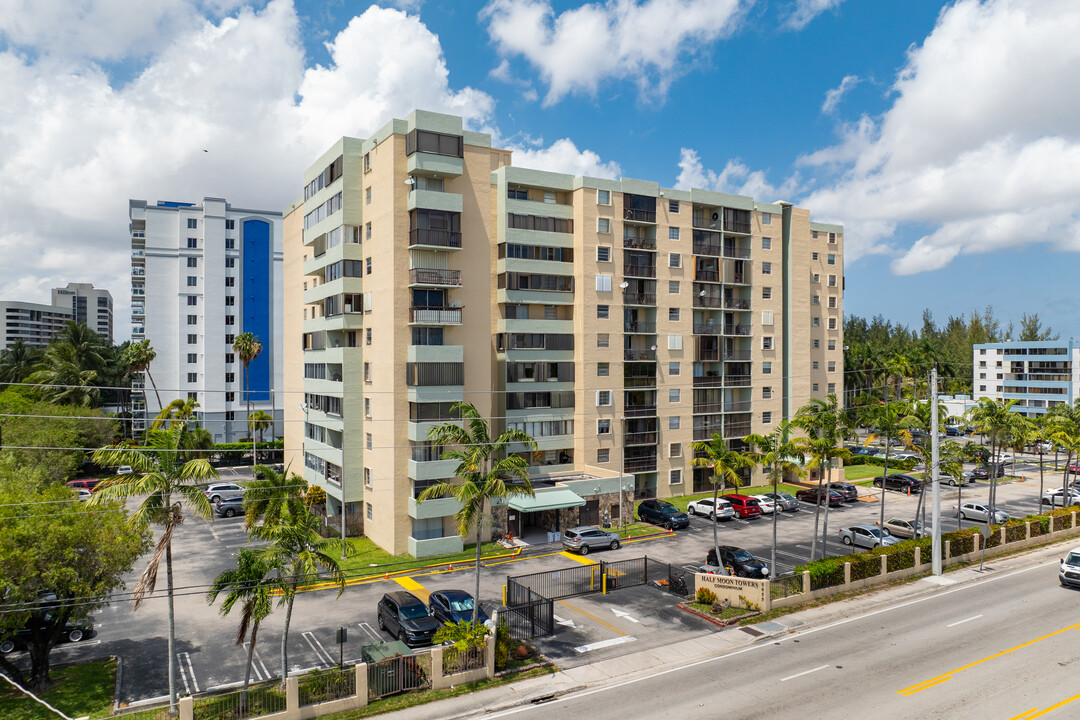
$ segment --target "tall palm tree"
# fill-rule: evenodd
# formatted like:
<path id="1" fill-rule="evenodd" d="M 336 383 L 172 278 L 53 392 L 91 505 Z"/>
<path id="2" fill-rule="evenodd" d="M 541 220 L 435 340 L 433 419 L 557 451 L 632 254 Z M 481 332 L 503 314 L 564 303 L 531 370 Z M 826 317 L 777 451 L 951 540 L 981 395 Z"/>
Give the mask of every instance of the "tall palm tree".
<path id="1" fill-rule="evenodd" d="M 174 399 L 158 413 L 150 427 L 155 430 L 170 427 L 173 423 L 180 422 L 188 426 L 190 420 L 196 416 L 196 411 L 200 406 L 196 399 L 189 398 L 184 399 Z"/>
<path id="2" fill-rule="evenodd" d="M 828 482 L 828 476 L 835 460 L 845 460 L 851 457 L 850 452 L 842 447 L 843 440 L 850 432 L 847 417 L 834 394 L 830 394 L 826 399 L 814 398 L 798 410 L 792 424 L 806 432 L 806 436 L 799 441 L 805 454 L 810 456 L 809 468 L 818 471 L 818 502 L 815 512 L 815 527 L 811 549 L 811 560 L 815 559 L 819 524 L 823 504 L 825 508 L 824 526 L 821 533 L 823 557 L 827 554 L 825 544 L 827 536 L 829 505 L 827 499 L 823 503 L 822 498 L 828 498 L 828 487 L 823 487 L 823 482 Z"/>
<path id="3" fill-rule="evenodd" d="M 257 410 L 250 415 L 248 419 L 248 426 L 253 436 L 256 431 L 259 435 L 259 442 L 263 442 L 263 435 L 264 431 L 272 426 L 273 422 L 273 416 L 262 410 Z"/>
<path id="4" fill-rule="evenodd" d="M 164 408 L 160 394 L 152 377 L 150 368 L 157 355 L 156 351 L 150 344 L 149 340 L 143 340 L 131 343 L 127 350 L 126 359 L 131 372 L 145 373 L 152 385 L 157 399 L 159 409 Z"/>
<path id="5" fill-rule="evenodd" d="M 161 559 L 165 557 L 168 606 L 168 666 L 170 713 L 176 713 L 174 586 L 173 582 L 172 537 L 175 528 L 183 523 L 183 506 L 203 517 L 211 517 L 211 505 L 199 486 L 218 477 L 217 471 L 204 459 L 182 460 L 182 454 L 190 440 L 185 426 L 177 425 L 168 430 L 150 431 L 146 449 L 111 446 L 93 452 L 93 461 L 103 467 L 130 466 L 134 472 L 105 479 L 87 503 L 98 504 L 111 499 L 125 499 L 131 496 L 144 497 L 128 520 L 135 526 L 145 526 L 153 522 L 162 528 L 154 551 L 133 593 L 134 606 L 136 610 L 144 599 L 154 592 Z"/>
<path id="6" fill-rule="evenodd" d="M 884 528 L 885 514 L 885 479 L 888 475 L 888 467 L 889 455 L 893 440 L 899 440 L 902 445 L 912 446 L 910 440 L 910 432 L 903 426 L 906 415 L 904 404 L 898 399 L 891 401 L 887 400 L 882 403 L 868 405 L 863 409 L 864 422 L 879 435 L 883 435 L 885 439 L 885 450 L 880 497 L 880 513 L 879 526 Z"/>
<path id="7" fill-rule="evenodd" d="M 207 593 L 207 602 L 212 605 L 223 591 L 227 594 L 218 612 L 223 616 L 228 615 L 236 604 L 240 603 L 241 615 L 236 638 L 236 645 L 241 646 L 250 638 L 240 703 L 241 712 L 246 705 L 248 687 L 259 626 L 272 612 L 272 595 L 281 589 L 281 574 L 270 575 L 274 569 L 253 548 L 241 548 L 238 553 L 236 567 L 224 571 L 217 576 Z"/>
<path id="8" fill-rule="evenodd" d="M 740 471 L 751 467 L 753 463 L 739 451 L 729 449 L 727 443 L 719 433 L 714 433 L 709 441 L 696 441 L 690 446 L 696 455 L 689 461 L 692 467 L 708 468 L 712 470 L 711 483 L 713 487 L 713 505 L 714 511 L 712 515 L 714 548 L 717 558 L 720 558 L 717 523 L 718 519 L 715 514 L 720 487 L 730 485 L 738 489 L 742 481 Z"/>
<path id="9" fill-rule="evenodd" d="M 296 594 L 299 586 L 317 579 L 327 579 L 338 584 L 339 590 L 338 597 L 345 589 L 345 576 L 338 561 L 326 551 L 342 548 L 341 539 L 325 539 L 318 534 L 319 520 L 305 507 L 301 512 L 284 514 L 275 522 L 264 522 L 251 528 L 250 534 L 253 539 L 270 542 L 267 546 L 260 548 L 256 551 L 261 560 L 277 570 L 281 594 L 278 604 L 287 606 L 280 651 L 283 684 L 288 675 L 287 652 L 287 641 Z"/>
<path id="10" fill-rule="evenodd" d="M 256 480 L 248 484 L 244 497 L 245 519 L 245 526 L 249 531 L 260 521 L 267 523 L 279 523 L 290 517 L 303 513 L 307 506 L 305 499 L 308 486 L 304 478 L 295 473 L 290 474 L 288 466 L 281 474 L 269 466 L 257 465 L 251 469 Z"/>
<path id="11" fill-rule="evenodd" d="M 456 514 L 459 532 L 463 537 L 475 528 L 476 557 L 475 562 L 475 600 L 471 622 L 477 623 L 479 610 L 481 558 L 485 512 L 493 500 L 522 495 L 534 496 L 534 492 L 528 474 L 528 463 L 524 457 L 506 452 L 511 444 L 522 444 L 529 450 L 536 450 L 536 441 L 525 432 L 508 428 L 495 438 L 491 437 L 487 421 L 471 403 L 457 402 L 450 410 L 461 417 L 463 425 L 450 421 L 431 428 L 428 438 L 434 445 L 446 448 L 440 457 L 446 460 L 455 460 L 459 463 L 454 472 L 458 482 L 441 481 L 425 489 L 418 498 L 419 502 L 449 496 L 460 502 L 461 508 Z"/>
<path id="12" fill-rule="evenodd" d="M 40 385 L 42 398 L 51 403 L 88 407 L 96 406 L 101 392 L 97 386 L 98 374 L 96 370 L 85 369 L 80 365 L 75 348 L 68 344 L 54 342 L 47 347 L 36 370 L 26 378 L 27 382 Z"/>
<path id="13" fill-rule="evenodd" d="M 84 324 L 68 320 L 53 339 L 52 343 L 71 346 L 73 359 L 82 370 L 88 370 L 100 373 L 104 368 L 108 344 L 103 336 L 92 330 Z"/>
<path id="14" fill-rule="evenodd" d="M 1058 446 L 1064 448 L 1067 457 L 1063 472 L 1062 482 L 1063 502 L 1067 496 L 1070 472 L 1069 467 L 1072 463 L 1074 457 L 1080 457 L 1080 401 L 1073 406 L 1063 403 L 1055 406 L 1047 415 L 1047 419 L 1049 434 L 1048 438 Z"/>
<path id="15" fill-rule="evenodd" d="M 804 474 L 803 466 L 805 459 L 802 444 L 789 438 L 792 426 L 789 420 L 782 420 L 769 435 L 749 434 L 743 440 L 750 449 L 744 452 L 745 457 L 754 464 L 763 467 L 772 483 L 774 498 L 778 490 L 778 485 L 789 474 L 800 476 Z M 777 520 L 780 510 L 778 504 L 774 504 L 772 516 L 772 539 L 770 576 L 776 577 Z"/>
<path id="16" fill-rule="evenodd" d="M 16 341 L 8 347 L 0 350 L 0 384 L 7 383 L 22 383 L 34 370 L 39 361 L 41 354 L 39 350 L 29 347 L 21 339 Z"/>
<path id="17" fill-rule="evenodd" d="M 239 357 L 244 367 L 244 380 L 245 394 L 247 401 L 247 415 L 250 419 L 252 413 L 251 404 L 249 364 L 262 352 L 263 345 L 252 332 L 245 332 L 236 337 L 233 344 L 234 353 Z M 252 465 L 257 463 L 255 440 L 252 432 L 252 448 L 253 452 Z"/>
<path id="18" fill-rule="evenodd" d="M 991 445 L 989 476 L 991 480 L 989 503 L 992 516 L 996 506 L 997 470 L 1000 454 L 1005 447 L 1010 447 L 1019 433 L 1021 423 L 1020 416 L 1011 410 L 1018 400 L 998 400 L 984 397 L 979 399 L 977 404 L 968 411 L 970 421 L 977 431 L 990 441 Z"/>

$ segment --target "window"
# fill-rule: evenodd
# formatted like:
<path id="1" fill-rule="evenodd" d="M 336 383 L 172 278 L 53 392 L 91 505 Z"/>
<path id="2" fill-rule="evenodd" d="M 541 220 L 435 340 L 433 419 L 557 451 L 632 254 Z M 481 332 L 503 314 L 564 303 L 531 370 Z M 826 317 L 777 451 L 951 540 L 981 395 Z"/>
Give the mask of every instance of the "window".
<path id="1" fill-rule="evenodd" d="M 198 225 L 197 223 L 197 219 L 193 218 L 187 218 L 187 229 L 196 229 Z"/>
<path id="2" fill-rule="evenodd" d="M 193 364 L 197 363 L 197 353 L 187 353 L 187 364 Z"/>
<path id="3" fill-rule="evenodd" d="M 828 286 L 831 287 L 836 287 L 837 283 L 836 280 L 837 276 L 835 275 L 829 275 L 828 278 Z"/>
<path id="4" fill-rule="evenodd" d="M 230 403 L 235 402 L 235 392 L 225 392 L 225 402 Z"/>
<path id="5" fill-rule="evenodd" d="M 611 423 L 610 419 L 598 419 L 597 422 L 597 434 L 610 434 L 611 430 Z"/>
<path id="6" fill-rule="evenodd" d="M 597 262 L 611 262 L 611 248 L 608 246 L 597 246 L 596 253 Z"/>
<path id="7" fill-rule="evenodd" d="M 669 376 L 678 376 L 680 373 L 680 362 L 669 362 Z"/>
<path id="8" fill-rule="evenodd" d="M 365 503 L 366 509 L 366 520 L 373 520 L 373 507 L 371 503 Z"/>
<path id="9" fill-rule="evenodd" d="M 229 257 L 225 259 L 225 268 L 235 268 L 235 258 Z"/>
<path id="10" fill-rule="evenodd" d="M 369 187 L 365 189 L 365 204 L 371 205 L 372 200 L 372 189 L 373 188 Z"/>
<path id="11" fill-rule="evenodd" d="M 986 385 L 980 385 L 979 388 L 980 391 L 986 391 Z"/>
<path id="12" fill-rule="evenodd" d="M 818 261 L 819 257 L 819 253 L 815 252 L 813 252 L 812 255 L 812 260 L 814 261 Z"/>
<path id="13" fill-rule="evenodd" d="M 365 446 L 367 450 L 373 450 L 373 438 L 371 433 L 366 433 L 365 438 Z"/>
<path id="14" fill-rule="evenodd" d="M 235 325 L 235 315 L 225 315 L 225 325 L 230 326 Z"/>
<path id="15" fill-rule="evenodd" d="M 815 360 L 813 361 L 812 362 L 812 369 L 814 370 L 818 370 L 819 368 L 819 362 Z"/>
<path id="16" fill-rule="evenodd" d="M 597 335 L 597 348 L 605 348 L 609 347 L 609 333 L 601 333 Z"/>
<path id="17" fill-rule="evenodd" d="M 668 334 L 668 350 L 682 350 L 682 334 Z"/>
<path id="18" fill-rule="evenodd" d="M 229 410 L 225 412 L 225 421 L 235 421 L 236 417 L 235 411 Z"/>
<path id="19" fill-rule="evenodd" d="M 371 374 L 371 362 L 363 362 L 363 377 L 365 382 L 371 382 L 372 377 Z"/>
<path id="20" fill-rule="evenodd" d="M 236 298 L 235 296 L 225 296 L 225 306 L 235 306 L 235 302 Z"/>
<path id="21" fill-rule="evenodd" d="M 609 190 L 597 190 L 597 205 L 611 205 L 611 196 Z"/>
<path id="22" fill-rule="evenodd" d="M 762 213 L 761 220 L 762 225 L 771 225 L 771 213 Z"/>
<path id="23" fill-rule="evenodd" d="M 771 238 L 767 237 L 762 237 L 762 250 L 771 250 Z"/>
<path id="24" fill-rule="evenodd" d="M 815 273 L 812 273 L 811 278 L 811 282 L 814 283 L 818 283 L 820 282 L 820 278 L 819 274 Z"/>
<path id="25" fill-rule="evenodd" d="M 819 327 L 820 325 L 820 318 L 818 317 L 812 317 L 812 326 L 815 327 Z"/>
<path id="26" fill-rule="evenodd" d="M 979 379 L 985 380 L 986 378 L 986 373 L 980 373 L 979 375 Z"/>
<path id="27" fill-rule="evenodd" d="M 681 394 L 680 389 L 669 389 L 669 403 L 679 403 Z"/>
<path id="28" fill-rule="evenodd" d="M 597 274 L 595 277 L 596 292 L 611 292 L 612 288 L 612 275 Z"/>
<path id="29" fill-rule="evenodd" d="M 231 372 L 227 372 L 225 375 L 225 381 L 227 384 L 235 382 L 235 373 Z"/>
<path id="30" fill-rule="evenodd" d="M 196 383 L 198 379 L 198 373 L 187 373 L 187 383 Z"/>
<path id="31" fill-rule="evenodd" d="M 369 419 L 372 417 L 371 410 L 371 398 L 364 398 L 364 412 L 365 418 Z"/>
<path id="32" fill-rule="evenodd" d="M 681 254 L 677 253 L 669 253 L 669 267 L 673 268 L 677 268 L 681 267 Z"/>
<path id="33" fill-rule="evenodd" d="M 813 295 L 811 299 L 811 304 L 815 305 L 819 305 L 820 303 L 820 297 L 817 295 Z"/>
<path id="34" fill-rule="evenodd" d="M 235 335 L 229 334 L 225 335 L 225 340 L 226 344 L 231 346 L 235 341 Z"/>
<path id="35" fill-rule="evenodd" d="M 225 287 L 235 287 L 235 277 L 227 276 L 225 279 Z"/>
<path id="36" fill-rule="evenodd" d="M 762 262 L 762 274 L 767 275 L 771 274 L 771 262 Z"/>
<path id="37" fill-rule="evenodd" d="M 682 443 L 669 443 L 669 458 L 678 458 L 682 456 Z"/>
<path id="38" fill-rule="evenodd" d="M 774 323 L 774 315 L 773 311 L 767 310 L 761 311 L 761 322 L 763 326 L 772 326 Z"/>
<path id="39" fill-rule="evenodd" d="M 762 386 L 762 399 L 771 399 L 772 395 L 772 386 Z"/>
<path id="40" fill-rule="evenodd" d="M 669 471 L 669 484 L 673 485 L 682 483 L 682 469 L 673 469 Z"/>
<path id="41" fill-rule="evenodd" d="M 187 299 L 187 305 L 189 306 L 193 306 L 197 305 L 197 296 L 188 296 Z"/>
<path id="42" fill-rule="evenodd" d="M 833 351 L 835 351 L 836 347 L 836 341 L 834 340 L 828 340 L 828 345 L 827 349 Z"/>
<path id="43" fill-rule="evenodd" d="M 680 321 L 680 308 L 669 308 L 669 321 Z"/>
<path id="44" fill-rule="evenodd" d="M 830 372 L 835 372 L 836 368 L 836 364 L 835 361 L 828 361 L 827 364 L 827 371 Z"/>
<path id="45" fill-rule="evenodd" d="M 816 338 L 812 340 L 812 345 L 813 349 L 819 349 L 820 345 L 820 340 Z"/>
<path id="46" fill-rule="evenodd" d="M 597 364 L 597 377 L 605 377 L 609 376 L 610 372 L 610 364 L 606 362 L 602 362 Z"/>
<path id="47" fill-rule="evenodd" d="M 774 350 L 773 340 L 773 336 L 762 336 L 762 350 Z"/>
<path id="48" fill-rule="evenodd" d="M 365 260 L 365 274 L 369 275 L 372 274 L 372 270 L 373 266 L 371 257 L 367 257 Z"/>
<path id="49" fill-rule="evenodd" d="M 680 230 L 678 227 L 669 227 L 669 240 L 679 240 L 679 236 Z"/>
<path id="50" fill-rule="evenodd" d="M 225 238 L 225 249 L 235 249 L 235 238 Z"/>
<path id="51" fill-rule="evenodd" d="M 835 383 L 828 383 L 827 386 L 827 393 L 830 394 L 835 394 L 835 387 L 836 389 Z"/>
<path id="52" fill-rule="evenodd" d="M 983 348 L 979 350 L 980 355 L 984 355 L 986 354 L 986 350 L 987 349 Z"/>
<path id="53" fill-rule="evenodd" d="M 680 202 L 676 200 L 669 200 L 669 213 L 679 213 L 680 207 Z"/>
<path id="54" fill-rule="evenodd" d="M 837 300 L 835 296 L 830 296 L 828 299 L 828 307 L 834 310 L 837 306 Z"/>
<path id="55" fill-rule="evenodd" d="M 226 353 L 225 358 L 225 364 L 233 364 L 235 361 L 235 353 Z"/>
<path id="56" fill-rule="evenodd" d="M 610 450 L 607 448 L 602 448 L 597 450 L 597 463 L 605 463 L 609 462 Z"/>
<path id="57" fill-rule="evenodd" d="M 609 305 L 597 305 L 597 319 L 609 319 Z"/>
<path id="58" fill-rule="evenodd" d="M 836 263 L 836 255 L 831 253 L 827 255 L 827 264 L 830 265 L 835 265 Z"/>
<path id="59" fill-rule="evenodd" d="M 762 413 L 762 420 L 763 424 L 771 424 L 772 420 L 772 411 L 766 411 Z"/>
<path id="60" fill-rule="evenodd" d="M 372 345 L 372 328 L 365 328 L 365 345 Z"/>
<path id="61" fill-rule="evenodd" d="M 607 390 L 596 391 L 596 406 L 598 407 L 611 405 L 611 392 Z"/>
<path id="62" fill-rule="evenodd" d="M 835 330 L 837 327 L 837 322 L 836 318 L 829 318 L 828 325 L 828 329 L 831 330 Z"/>
<path id="63" fill-rule="evenodd" d="M 195 315 L 187 315 L 187 324 L 190 325 L 196 325 L 197 323 L 197 316 Z"/>
<path id="64" fill-rule="evenodd" d="M 186 258 L 186 263 L 188 268 L 193 268 L 197 267 L 197 258 L 193 257 Z"/>
<path id="65" fill-rule="evenodd" d="M 195 334 L 187 334 L 187 344 L 197 344 L 197 335 Z"/>
<path id="66" fill-rule="evenodd" d="M 762 362 L 762 374 L 771 374 L 771 362 Z"/>
<path id="67" fill-rule="evenodd" d="M 609 218 L 597 218 L 597 233 L 611 234 L 611 222 Z"/>
<path id="68" fill-rule="evenodd" d="M 453 135 L 416 129 L 409 132 L 406 136 L 406 155 L 410 156 L 417 152 L 463 158 L 463 137 L 459 135 Z"/>
<path id="69" fill-rule="evenodd" d="M 819 384 L 817 383 L 812 383 L 812 392 L 817 393 L 819 390 Z"/>
<path id="70" fill-rule="evenodd" d="M 672 280 L 668 284 L 668 290 L 669 294 L 679 294 L 680 290 L 680 282 Z"/>
<path id="71" fill-rule="evenodd" d="M 772 291 L 771 287 L 765 286 L 767 287 L 762 287 L 762 299 L 771 299 Z"/>
<path id="72" fill-rule="evenodd" d="M 197 286 L 197 276 L 187 276 L 186 281 L 188 287 L 193 287 Z"/>
<path id="73" fill-rule="evenodd" d="M 672 416 L 668 418 L 668 426 L 669 430 L 676 430 L 680 429 L 680 416 Z"/>
<path id="74" fill-rule="evenodd" d="M 193 401 L 197 401 L 198 393 L 196 392 L 188 392 L 187 395 L 187 399 Z"/>
<path id="75" fill-rule="evenodd" d="M 193 238 L 189 237 L 187 240 L 187 249 L 197 249 L 197 238 Z"/>

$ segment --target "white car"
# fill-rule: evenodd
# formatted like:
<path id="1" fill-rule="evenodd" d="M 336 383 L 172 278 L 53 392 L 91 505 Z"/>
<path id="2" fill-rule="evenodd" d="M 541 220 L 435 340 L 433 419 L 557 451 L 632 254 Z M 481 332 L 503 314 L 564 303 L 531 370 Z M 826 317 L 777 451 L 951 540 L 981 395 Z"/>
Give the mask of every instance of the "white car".
<path id="1" fill-rule="evenodd" d="M 907 539 L 924 536 L 930 531 L 923 527 L 922 523 L 916 520 L 908 520 L 897 518 L 891 518 L 886 520 L 883 527 L 889 534 L 899 538 Z"/>
<path id="2" fill-rule="evenodd" d="M 943 474 L 939 476 L 939 481 L 941 485 L 948 485 L 954 487 L 959 487 L 962 482 L 953 476 Z M 976 482 L 971 477 L 969 472 L 965 472 L 963 478 L 963 483 L 967 484 Z"/>
<path id="3" fill-rule="evenodd" d="M 714 510 L 713 498 L 704 498 L 689 503 L 687 511 L 689 515 L 695 515 L 708 516 L 711 520 L 727 519 L 731 519 L 735 517 L 735 511 L 730 502 L 721 498 L 716 501 L 716 505 Z"/>
<path id="4" fill-rule="evenodd" d="M 1042 495 L 1041 504 L 1053 507 L 1063 507 L 1069 505 L 1080 505 L 1080 490 L 1073 488 L 1069 488 L 1067 494 L 1060 488 L 1048 490 Z"/>
<path id="5" fill-rule="evenodd" d="M 1061 561 L 1059 572 L 1059 580 L 1062 586 L 1080 586 L 1080 547 L 1071 550 Z"/>
<path id="6" fill-rule="evenodd" d="M 776 503 L 773 499 L 760 495 L 754 495 L 754 496 L 758 503 L 763 514 L 771 514 L 777 511 Z"/>
<path id="7" fill-rule="evenodd" d="M 76 488 L 77 494 L 77 500 L 80 502 L 84 502 L 90 499 L 92 495 L 91 491 L 85 488 Z"/>
<path id="8" fill-rule="evenodd" d="M 205 495 L 212 504 L 217 504 L 220 500 L 234 498 L 242 498 L 246 491 L 246 487 L 233 483 L 215 483 L 208 486 L 204 492 Z"/>
<path id="9" fill-rule="evenodd" d="M 986 523 L 990 513 L 988 505 L 982 503 L 968 502 L 962 504 L 959 508 L 953 506 L 956 516 L 962 519 L 971 520 Z M 994 513 L 994 518 L 993 522 L 999 524 L 1003 523 L 1011 517 L 1003 511 L 996 509 Z"/>
<path id="10" fill-rule="evenodd" d="M 117 472 L 118 475 L 122 475 L 133 474 L 133 468 L 130 466 L 125 465 L 118 467 Z"/>
<path id="11" fill-rule="evenodd" d="M 1014 456 L 1009 453 L 1000 453 L 996 458 L 997 462 L 1003 465 L 1009 465 L 1013 464 L 1014 460 Z"/>

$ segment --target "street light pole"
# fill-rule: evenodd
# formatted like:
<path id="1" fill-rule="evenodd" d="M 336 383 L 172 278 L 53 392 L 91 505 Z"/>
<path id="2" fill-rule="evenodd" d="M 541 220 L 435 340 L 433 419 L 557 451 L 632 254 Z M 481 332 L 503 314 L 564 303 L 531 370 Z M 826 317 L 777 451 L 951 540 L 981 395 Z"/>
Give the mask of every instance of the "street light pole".
<path id="1" fill-rule="evenodd" d="M 932 515 L 932 575 L 942 575 L 941 540 L 941 512 L 940 501 L 939 464 L 938 411 L 938 385 L 937 370 L 935 366 L 931 371 L 931 478 L 933 498 Z"/>

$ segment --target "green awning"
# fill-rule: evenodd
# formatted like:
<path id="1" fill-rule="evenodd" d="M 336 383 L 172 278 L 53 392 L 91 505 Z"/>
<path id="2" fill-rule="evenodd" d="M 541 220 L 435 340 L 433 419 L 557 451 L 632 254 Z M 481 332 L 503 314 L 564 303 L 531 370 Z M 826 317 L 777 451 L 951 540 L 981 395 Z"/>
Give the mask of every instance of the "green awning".
<path id="1" fill-rule="evenodd" d="M 523 495 L 513 496 L 508 503 L 510 508 L 523 512 L 533 512 L 582 506 L 586 501 L 570 489 L 562 488 L 539 492 L 533 497 Z"/>

